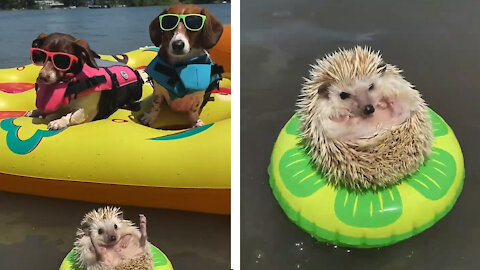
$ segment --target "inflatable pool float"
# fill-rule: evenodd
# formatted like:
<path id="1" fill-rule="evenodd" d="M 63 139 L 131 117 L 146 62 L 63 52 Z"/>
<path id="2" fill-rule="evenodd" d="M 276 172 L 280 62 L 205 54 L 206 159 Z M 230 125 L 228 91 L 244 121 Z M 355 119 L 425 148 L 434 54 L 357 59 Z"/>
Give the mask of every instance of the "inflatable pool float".
<path id="1" fill-rule="evenodd" d="M 417 173 L 406 178 L 398 185 L 376 191 L 355 192 L 342 187 L 336 188 L 327 183 L 325 179 L 312 164 L 310 156 L 302 145 L 298 130 L 300 123 L 297 115 L 292 117 L 280 133 L 274 147 L 269 168 L 270 184 L 275 197 L 288 217 L 301 228 L 319 240 L 343 246 L 367 248 L 391 245 L 424 231 L 438 221 L 450 211 L 462 189 L 464 176 L 464 166 L 462 153 L 458 142 L 452 130 L 439 115 L 430 109 L 429 113 L 434 133 L 434 140 L 432 153 Z"/>
<path id="2" fill-rule="evenodd" d="M 152 251 L 154 266 L 153 270 L 173 270 L 173 268 L 170 262 L 163 252 L 159 250 L 159 249 L 152 245 Z M 75 255 L 73 250 L 68 253 L 66 257 L 63 261 L 61 265 L 59 270 L 82 270 L 76 266 L 75 263 Z"/>
<path id="3" fill-rule="evenodd" d="M 138 112 L 119 110 L 106 119 L 54 131 L 47 130 L 46 125 L 31 118 L 21 117 L 26 111 L 35 109 L 35 95 L 34 84 L 40 68 L 32 65 L 10 69 L 0 70 L 0 161 L 0 190 L 52 197 L 106 203 L 165 208 L 224 214 L 230 213 L 230 44 L 230 27 L 226 26 L 221 41 L 210 51 L 212 58 L 224 67 L 225 73 L 219 89 L 212 93 L 213 100 L 206 105 L 200 117 L 207 125 L 193 129 L 171 129 L 185 126 L 187 119 L 165 109 L 155 125 L 159 130 L 140 125 L 138 117 L 151 106 L 152 87 L 148 83 L 143 86 L 142 110 Z M 157 55 L 158 47 L 145 47 L 120 55 L 101 55 L 102 59 L 122 62 L 141 71 Z"/>

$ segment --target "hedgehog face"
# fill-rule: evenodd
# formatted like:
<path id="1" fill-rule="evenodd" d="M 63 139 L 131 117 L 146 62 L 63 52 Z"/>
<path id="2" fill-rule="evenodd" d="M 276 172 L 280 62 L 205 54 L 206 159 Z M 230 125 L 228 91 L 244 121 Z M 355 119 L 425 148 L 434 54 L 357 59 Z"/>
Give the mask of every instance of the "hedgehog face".
<path id="1" fill-rule="evenodd" d="M 118 233 L 122 225 L 122 221 L 118 218 L 114 218 L 110 219 L 103 219 L 93 223 L 90 226 L 90 232 L 92 239 L 102 246 L 115 246 L 120 239 L 119 233 Z"/>
<path id="2" fill-rule="evenodd" d="M 427 108 L 418 91 L 400 75 L 401 70 L 384 62 L 379 52 L 357 46 L 352 49 L 339 51 L 329 54 L 312 66 L 309 77 L 305 79 L 297 104 L 301 136 L 314 162 L 331 184 L 349 187 L 355 189 L 364 189 L 382 187 L 396 183 L 406 176 L 416 171 L 431 151 L 432 132 Z"/>
<path id="3" fill-rule="evenodd" d="M 321 82 L 316 103 L 319 126 L 327 137 L 343 141 L 352 141 L 356 142 L 370 140 L 381 137 L 380 134 L 384 134 L 394 126 L 402 124 L 410 117 L 411 112 L 419 108 L 420 101 L 418 92 L 412 88 L 410 84 L 401 77 L 392 66 L 384 65 L 378 67 L 377 72 L 366 76 L 356 76 L 352 79 L 347 81 Z"/>

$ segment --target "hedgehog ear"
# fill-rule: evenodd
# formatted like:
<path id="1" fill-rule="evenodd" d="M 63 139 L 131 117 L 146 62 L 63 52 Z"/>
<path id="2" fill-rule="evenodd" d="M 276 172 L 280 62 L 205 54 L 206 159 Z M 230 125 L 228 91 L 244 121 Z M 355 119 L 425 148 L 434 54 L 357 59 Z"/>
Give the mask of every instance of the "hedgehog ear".
<path id="1" fill-rule="evenodd" d="M 387 66 L 387 64 L 381 64 L 377 66 L 377 69 L 380 75 L 383 75 L 385 73 Z"/>
<path id="2" fill-rule="evenodd" d="M 90 235 L 90 225 L 92 225 L 88 222 L 85 222 L 81 224 L 81 228 L 85 235 Z"/>
<path id="3" fill-rule="evenodd" d="M 329 98 L 329 94 L 328 89 L 330 85 L 329 83 L 323 83 L 319 86 L 318 90 L 317 90 L 320 97 L 327 99 Z"/>
<path id="4" fill-rule="evenodd" d="M 121 212 L 116 216 L 121 220 L 123 220 L 124 214 L 123 216 L 123 212 Z"/>

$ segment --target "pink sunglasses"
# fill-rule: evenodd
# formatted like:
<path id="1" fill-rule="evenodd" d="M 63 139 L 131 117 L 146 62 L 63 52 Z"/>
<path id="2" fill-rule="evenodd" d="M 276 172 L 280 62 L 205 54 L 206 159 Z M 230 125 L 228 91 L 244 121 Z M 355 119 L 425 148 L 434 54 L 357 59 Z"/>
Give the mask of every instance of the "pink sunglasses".
<path id="1" fill-rule="evenodd" d="M 53 64 L 53 65 L 57 70 L 64 71 L 69 70 L 73 63 L 74 62 L 78 62 L 78 58 L 75 56 L 67 53 L 57 52 L 49 52 L 42 49 L 36 48 L 31 48 L 30 51 L 31 60 L 34 65 L 43 66 L 50 58 Z"/>

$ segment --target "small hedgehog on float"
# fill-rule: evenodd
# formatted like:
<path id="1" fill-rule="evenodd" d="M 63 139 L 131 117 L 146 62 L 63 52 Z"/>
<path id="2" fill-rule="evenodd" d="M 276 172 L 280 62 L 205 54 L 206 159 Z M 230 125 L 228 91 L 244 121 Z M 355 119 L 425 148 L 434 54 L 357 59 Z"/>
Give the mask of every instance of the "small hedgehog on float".
<path id="1" fill-rule="evenodd" d="M 70 270 L 74 269 L 83 270 L 171 270 L 173 269 L 171 264 L 164 254 L 155 247 L 147 240 L 146 217 L 141 214 L 138 228 L 132 222 L 123 218 L 123 213 L 120 208 L 107 206 L 88 212 L 84 217 L 77 231 L 73 250 L 67 256 L 61 265 L 60 270 Z"/>
<path id="2" fill-rule="evenodd" d="M 302 87 L 297 102 L 297 111 L 280 133 L 274 147 L 269 168 L 270 184 L 276 199 L 289 218 L 306 231 L 319 240 L 350 247 L 376 247 L 389 245 L 401 241 L 430 227 L 450 211 L 462 189 L 464 176 L 463 154 L 452 130 L 441 117 L 428 107 L 415 87 L 403 77 L 399 68 L 384 61 L 380 53 L 368 48 L 358 46 L 352 49 L 341 49 L 316 61 Z"/>
<path id="3" fill-rule="evenodd" d="M 341 50 L 325 57 L 314 65 L 303 87 L 297 104 L 301 122 L 301 134 L 317 166 L 326 176 L 328 181 L 336 185 L 344 185 L 353 189 L 364 189 L 382 187 L 396 183 L 406 176 L 416 171 L 431 151 L 432 133 L 426 105 L 419 92 L 400 75 L 400 71 L 397 67 L 385 63 L 379 53 L 360 47 L 356 47 L 352 50 Z"/>

